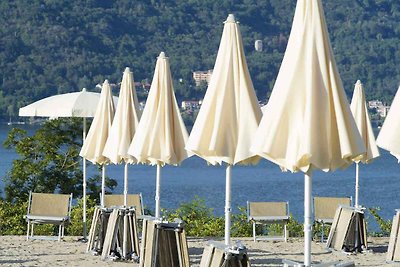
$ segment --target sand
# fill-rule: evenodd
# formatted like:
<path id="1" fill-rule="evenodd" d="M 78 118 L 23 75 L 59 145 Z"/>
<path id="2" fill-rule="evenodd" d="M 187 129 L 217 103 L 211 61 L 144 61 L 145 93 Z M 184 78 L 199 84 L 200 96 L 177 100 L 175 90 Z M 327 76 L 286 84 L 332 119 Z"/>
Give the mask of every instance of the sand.
<path id="1" fill-rule="evenodd" d="M 85 252 L 86 244 L 77 241 L 79 237 L 65 237 L 63 241 L 59 242 L 55 241 L 33 240 L 26 241 L 25 236 L 0 236 L 0 265 L 3 266 L 111 266 L 139 266 L 135 264 L 123 262 L 102 261 L 99 256 L 95 256 Z M 238 239 L 248 248 L 248 253 L 252 266 L 282 266 L 282 259 L 297 260 L 302 262 L 303 240 L 296 238 L 290 238 L 287 243 L 283 242 L 263 241 L 253 242 L 251 238 L 242 238 Z M 315 242 L 312 243 L 312 259 L 313 263 L 319 263 L 339 260 L 344 261 L 354 261 L 357 266 L 400 266 L 400 263 L 385 263 L 388 242 L 388 238 L 369 238 L 368 243 L 370 252 L 354 255 L 347 255 L 341 252 L 326 250 L 323 244 Z M 201 258 L 204 246 L 208 239 L 188 237 L 188 241 L 191 264 L 192 267 L 198 266 Z M 232 240 L 239 240 L 235 238 Z"/>

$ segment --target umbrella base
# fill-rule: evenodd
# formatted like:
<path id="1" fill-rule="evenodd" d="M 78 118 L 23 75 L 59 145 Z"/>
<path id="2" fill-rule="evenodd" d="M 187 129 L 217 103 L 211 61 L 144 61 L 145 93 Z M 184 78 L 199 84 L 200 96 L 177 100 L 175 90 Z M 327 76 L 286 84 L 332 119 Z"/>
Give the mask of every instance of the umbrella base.
<path id="1" fill-rule="evenodd" d="M 247 255 L 247 249 L 240 243 L 238 243 L 234 246 L 228 246 L 223 243 L 215 241 L 209 241 L 206 246 L 203 253 L 200 264 L 200 267 L 212 267 L 210 266 L 233 267 L 251 267 L 250 262 Z"/>
<path id="2" fill-rule="evenodd" d="M 346 262 L 336 261 L 334 262 L 323 263 L 312 265 L 310 266 L 312 267 L 355 267 L 355 266 L 354 262 Z M 302 263 L 294 262 L 296 261 L 286 260 L 285 259 L 281 262 L 283 263 L 283 267 L 303 267 L 306 266 Z"/>

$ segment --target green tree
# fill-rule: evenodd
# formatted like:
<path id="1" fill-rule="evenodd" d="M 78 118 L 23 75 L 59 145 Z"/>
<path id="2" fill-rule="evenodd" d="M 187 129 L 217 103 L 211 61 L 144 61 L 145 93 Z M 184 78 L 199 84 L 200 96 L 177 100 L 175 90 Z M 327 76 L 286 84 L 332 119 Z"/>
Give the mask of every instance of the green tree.
<path id="1" fill-rule="evenodd" d="M 18 128 L 13 128 L 10 132 L 4 144 L 6 148 L 15 150 L 19 157 L 13 161 L 12 168 L 4 178 L 5 186 L 5 196 L 7 201 L 14 202 L 25 201 L 28 199 L 29 191 L 54 193 L 52 192 L 67 193 L 73 193 L 74 197 L 80 197 L 82 194 L 82 176 L 81 163 L 82 159 L 79 155 L 81 144 L 81 139 L 82 125 L 80 119 L 75 118 L 71 119 L 59 119 L 47 121 L 30 137 L 26 131 Z M 98 198 L 99 179 L 98 175 L 87 180 L 89 194 L 93 195 L 93 199 Z M 112 190 L 116 186 L 116 182 L 107 178 L 108 189 Z"/>

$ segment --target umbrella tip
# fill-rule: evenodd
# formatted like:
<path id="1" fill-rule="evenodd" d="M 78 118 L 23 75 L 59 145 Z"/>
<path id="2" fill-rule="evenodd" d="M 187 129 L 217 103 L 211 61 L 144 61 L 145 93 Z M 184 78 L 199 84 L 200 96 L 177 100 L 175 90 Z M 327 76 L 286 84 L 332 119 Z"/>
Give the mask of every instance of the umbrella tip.
<path id="1" fill-rule="evenodd" d="M 159 58 L 166 58 L 165 53 L 164 52 L 160 52 Z"/>
<path id="2" fill-rule="evenodd" d="M 361 81 L 359 80 L 357 80 L 356 85 L 361 85 Z"/>
<path id="3" fill-rule="evenodd" d="M 125 70 L 125 72 L 131 72 L 129 67 L 126 67 Z"/>
<path id="4" fill-rule="evenodd" d="M 108 79 L 105 79 L 104 82 L 106 84 L 110 83 L 109 82 Z"/>
<path id="5" fill-rule="evenodd" d="M 234 23 L 235 22 L 235 18 L 234 14 L 229 14 L 227 18 L 226 22 L 229 22 Z"/>
<path id="6" fill-rule="evenodd" d="M 83 87 L 82 92 L 86 92 L 87 90 L 88 89 L 84 88 Z"/>

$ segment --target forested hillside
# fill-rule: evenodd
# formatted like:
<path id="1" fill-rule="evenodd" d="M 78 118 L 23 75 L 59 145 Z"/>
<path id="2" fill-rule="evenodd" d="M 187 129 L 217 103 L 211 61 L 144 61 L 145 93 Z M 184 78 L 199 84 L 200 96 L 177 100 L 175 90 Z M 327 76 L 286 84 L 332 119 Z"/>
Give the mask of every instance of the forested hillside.
<path id="1" fill-rule="evenodd" d="M 52 94 L 76 91 L 85 87 L 91 90 L 106 78 L 115 83 L 119 83 L 125 66 L 131 67 L 136 81 L 151 80 L 156 58 L 160 51 L 165 51 L 170 58 L 172 73 L 175 80 L 182 79 L 181 83 L 176 82 L 175 90 L 179 100 L 202 98 L 206 87 L 195 87 L 191 71 L 213 69 L 224 21 L 229 13 L 234 13 L 240 23 L 249 68 L 259 99 L 265 101 L 273 86 L 286 46 L 296 2 L 292 0 L 146 0 L 141 1 L 123 0 L 108 1 L 104 0 L 69 1 L 51 0 L 1 0 L 0 5 L 0 119 L 5 120 L 9 115 L 16 116 L 19 107 Z M 387 101 L 391 101 L 400 79 L 398 64 L 400 57 L 400 5 L 398 1 L 384 0 L 323 0 L 330 35 L 339 69 L 347 94 L 351 96 L 355 81 L 359 79 L 364 83 L 368 99 L 377 98 Z M 253 45 L 256 39 L 263 40 L 264 51 L 256 52 Z M 138 89 L 141 99 L 146 96 Z"/>

